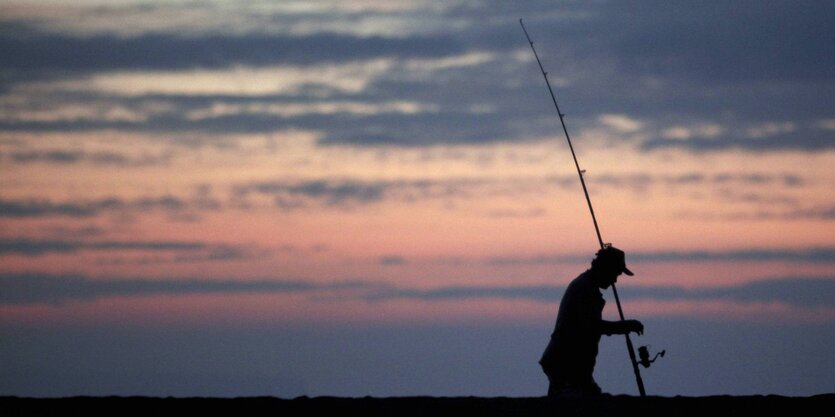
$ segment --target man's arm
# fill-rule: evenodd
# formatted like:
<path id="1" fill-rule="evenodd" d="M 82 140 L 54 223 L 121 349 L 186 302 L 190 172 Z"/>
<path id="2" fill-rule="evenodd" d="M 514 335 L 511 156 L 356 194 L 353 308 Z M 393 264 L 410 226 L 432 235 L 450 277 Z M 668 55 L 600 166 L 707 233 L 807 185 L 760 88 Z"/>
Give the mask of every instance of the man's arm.
<path id="1" fill-rule="evenodd" d="M 643 325 L 640 321 L 636 320 L 610 321 L 601 320 L 600 327 L 601 334 L 609 335 L 618 334 L 626 334 L 633 332 L 641 335 L 643 332 Z"/>

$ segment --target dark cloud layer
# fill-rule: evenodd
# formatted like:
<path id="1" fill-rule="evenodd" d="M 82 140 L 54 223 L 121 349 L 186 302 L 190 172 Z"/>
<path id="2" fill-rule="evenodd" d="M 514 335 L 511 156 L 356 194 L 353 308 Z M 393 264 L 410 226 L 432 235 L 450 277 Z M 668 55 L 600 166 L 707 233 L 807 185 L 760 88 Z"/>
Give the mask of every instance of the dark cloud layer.
<path id="1" fill-rule="evenodd" d="M 299 208 L 315 204 L 330 207 L 340 207 L 349 208 L 357 205 L 377 203 L 386 199 L 398 201 L 412 201 L 451 198 L 465 198 L 480 189 L 501 187 L 500 183 L 495 181 L 474 179 L 426 180 L 377 180 L 367 181 L 351 179 L 324 179 L 320 180 L 292 181 L 279 180 L 258 182 L 237 186 L 234 194 L 243 197 L 253 193 L 272 197 L 277 207 L 286 209 Z"/>
<path id="2" fill-rule="evenodd" d="M 134 156 L 119 152 L 102 151 L 98 152 L 90 152 L 78 150 L 56 149 L 47 149 L 43 150 L 35 150 L 15 151 L 9 153 L 7 159 L 11 162 L 18 164 L 27 164 L 40 163 L 60 165 L 66 165 L 84 163 L 103 166 L 112 166 L 125 167 L 155 165 L 166 163 L 169 159 L 168 156 L 152 156 L 148 155 Z"/>
<path id="3" fill-rule="evenodd" d="M 459 286 L 424 289 L 407 288 L 366 281 L 350 280 L 319 284 L 300 280 L 255 280 L 175 278 L 141 279 L 123 277 L 93 278 L 77 275 L 29 274 L 0 274 L 0 305 L 57 304 L 70 301 L 89 300 L 105 297 L 199 294 L 204 293 L 299 293 L 314 296 L 325 294 L 336 297 L 357 298 L 372 302 L 399 299 L 414 299 L 427 301 L 479 299 L 520 299 L 543 302 L 559 302 L 564 290 L 563 286 Z M 835 277 L 793 277 L 759 281 L 730 287 L 687 290 L 679 287 L 661 287 L 629 286 L 619 291 L 624 299 L 683 300 L 713 300 L 717 299 L 748 302 L 781 302 L 806 307 L 835 307 L 835 300 L 830 296 L 835 290 Z"/>
<path id="4" fill-rule="evenodd" d="M 0 199 L 0 217 L 18 218 L 33 217 L 73 217 L 77 218 L 90 217 L 110 213 L 121 213 L 154 210 L 164 210 L 170 212 L 183 212 L 196 209 L 209 210 L 215 210 L 220 208 L 219 203 L 209 198 L 187 199 L 169 195 L 145 197 L 133 199 L 126 199 L 118 197 L 112 197 L 90 200 L 73 200 L 58 202 L 45 199 Z"/>
<path id="5" fill-rule="evenodd" d="M 5 200 L 0 200 L 0 216 L 16 218 L 27 217 L 61 216 L 76 217 L 87 217 L 95 215 L 102 208 L 110 204 L 106 201 L 102 201 L 91 204 L 67 202 L 56 203 L 46 200 Z"/>
<path id="6" fill-rule="evenodd" d="M 339 209 L 386 202 L 409 204 L 431 201 L 465 200 L 485 196 L 499 196 L 510 197 L 543 193 L 554 188 L 573 189 L 577 186 L 577 178 L 571 175 L 512 178 L 508 179 L 486 178 L 417 179 L 411 180 L 370 180 L 351 178 L 325 178 L 305 180 L 276 179 L 235 184 L 230 190 L 228 199 L 219 199 L 210 194 L 149 196 L 131 199 L 114 196 L 98 199 L 57 201 L 45 199 L 0 199 L 0 218 L 34 218 L 57 217 L 83 218 L 114 214 L 132 214 L 159 211 L 173 215 L 182 214 L 196 215 L 201 212 L 253 207 L 247 199 L 250 195 L 271 198 L 272 206 L 282 210 L 309 208 Z M 721 172 L 710 174 L 692 172 L 676 175 L 659 175 L 647 173 L 587 175 L 587 181 L 595 187 L 609 187 L 640 192 L 656 187 L 673 187 L 680 190 L 686 187 L 707 187 L 712 190 L 738 186 L 747 188 L 758 187 L 765 193 L 773 193 L 778 189 L 790 189 L 807 185 L 807 181 L 797 175 L 763 172 L 740 174 Z M 789 199 L 785 202 L 791 211 L 758 214 L 764 219 L 778 217 L 789 219 L 818 218 L 832 218 L 833 210 L 829 207 L 811 208 L 798 206 L 796 201 Z M 723 194 L 723 198 L 746 202 L 777 201 L 782 197 L 769 194 L 750 194 L 738 196 Z M 541 214 L 541 210 L 536 209 L 531 214 Z"/>
<path id="7" fill-rule="evenodd" d="M 258 133 L 293 128 L 320 130 L 323 144 L 422 146 L 440 144 L 474 144 L 523 140 L 554 133 L 557 129 L 536 65 L 514 58 L 507 52 L 528 50 L 516 18 L 525 17 L 549 72 L 566 83 L 558 83 L 557 91 L 572 128 L 580 131 L 594 126 L 597 115 L 609 113 L 627 114 L 647 122 L 651 139 L 634 143 L 647 151 L 673 147 L 700 152 L 739 149 L 750 151 L 797 150 L 811 152 L 835 148 L 834 131 L 812 127 L 832 117 L 835 106 L 835 30 L 830 23 L 835 15 L 835 5 L 828 2 L 736 2 L 725 4 L 674 2 L 557 3 L 541 1 L 510 6 L 487 0 L 435 11 L 420 10 L 426 18 L 450 22 L 439 33 L 415 35 L 407 30 L 397 36 L 363 36 L 326 32 L 297 36 L 246 33 L 237 35 L 148 33 L 131 37 L 102 34 L 81 37 L 36 29 L 10 21 L 0 35 L 0 56 L 6 57 L 0 65 L 7 76 L 3 82 L 7 90 L 20 82 L 115 70 L 137 71 L 270 65 L 322 65 L 391 57 L 392 69 L 374 77 L 363 91 L 345 94 L 328 90 L 327 79 L 291 95 L 260 98 L 264 102 L 329 102 L 335 95 L 371 104 L 404 100 L 435 106 L 435 112 L 276 116 L 248 112 L 193 121 L 184 115 L 217 100 L 233 103 L 254 99 L 238 96 L 196 98 L 187 94 L 165 98 L 174 109 L 139 122 L 96 120 L 43 121 L 7 120 L 0 124 L 0 131 L 81 131 L 97 129 L 239 133 Z M 674 124 L 709 123 L 738 126 L 775 121 L 794 121 L 800 129 L 792 133 L 753 140 L 737 134 L 670 141 L 657 133 Z M 411 58 L 452 58 L 469 52 L 489 53 L 495 57 L 470 65 L 415 70 L 404 62 Z M 126 105 L 144 99 L 92 94 L 99 100 Z M 374 18 L 385 18 L 386 12 L 377 12 Z"/>
<path id="8" fill-rule="evenodd" d="M 631 260 L 646 262 L 670 262 L 683 261 L 690 262 L 713 261 L 733 261 L 737 262 L 752 261 L 764 261 L 830 263 L 835 263 L 835 247 L 820 247 L 798 250 L 774 249 L 751 249 L 720 251 L 670 251 L 648 252 L 644 253 L 640 252 L 628 254 Z"/>
<path id="9" fill-rule="evenodd" d="M 619 292 L 622 298 L 629 300 L 643 299 L 666 300 L 700 300 L 723 299 L 750 302 L 781 302 L 808 307 L 835 307 L 835 301 L 829 295 L 835 291 L 835 279 L 831 277 L 769 279 L 732 287 L 688 290 L 678 287 L 665 287 L 629 286 Z M 482 287 L 479 286 L 449 287 L 427 290 L 403 289 L 391 289 L 367 296 L 368 300 L 379 300 L 393 298 L 399 298 L 429 300 L 456 300 L 486 298 L 513 299 L 522 299 L 536 301 L 559 302 L 564 290 L 563 286 L 538 286 Z"/>
<path id="10" fill-rule="evenodd" d="M 299 65 L 325 64 L 385 57 L 437 57 L 460 53 L 463 48 L 456 39 L 447 37 L 384 38 L 379 36 L 365 37 L 323 33 L 304 36 L 269 35 L 250 34 L 246 35 L 199 35 L 187 36 L 165 33 L 156 33 L 132 37 L 101 35 L 80 37 L 42 32 L 19 25 L 17 31 L 0 31 L 0 55 L 5 57 L 0 66 L 5 71 L 28 71 L 93 72 L 112 70 L 173 70 L 199 68 L 223 68 L 235 65 L 265 65 L 277 63 Z"/>
<path id="11" fill-rule="evenodd" d="M 221 260 L 240 259 L 246 256 L 247 252 L 245 248 L 233 245 L 214 244 L 196 241 L 152 241 L 110 240 L 41 240 L 21 238 L 1 238 L 0 243 L 0 255 L 18 254 L 28 256 L 37 256 L 55 253 L 59 254 L 74 253 L 80 251 L 113 252 L 133 251 L 150 252 L 167 252 L 179 254 L 174 258 L 179 261 L 198 260 Z"/>
<path id="12" fill-rule="evenodd" d="M 547 123 L 536 122 L 525 129 L 516 129 L 525 122 L 516 115 L 476 114 L 451 109 L 445 112 L 411 114 L 396 112 L 383 112 L 374 115 L 338 114 L 319 114 L 313 113 L 296 116 L 285 116 L 270 114 L 247 113 L 219 116 L 197 120 L 187 119 L 184 108 L 182 114 L 167 114 L 151 117 L 146 121 L 74 120 L 46 121 L 0 121 L 0 131 L 29 132 L 76 132 L 92 130 L 111 130 L 145 132 L 191 132 L 207 134 L 228 133 L 266 133 L 288 129 L 325 130 L 320 144 L 349 144 L 367 146 L 421 146 L 441 144 L 483 144 L 522 138 L 531 134 L 540 135 L 548 133 Z"/>
<path id="13" fill-rule="evenodd" d="M 744 249 L 720 251 L 675 251 L 627 252 L 627 261 L 646 262 L 800 262 L 823 263 L 835 263 L 835 247 L 815 247 L 804 249 Z M 488 264 L 498 266 L 508 266 L 528 264 L 534 265 L 543 264 L 556 264 L 569 262 L 590 261 L 593 255 L 585 256 L 571 255 L 543 254 L 526 257 L 495 257 L 485 260 Z"/>
<path id="14" fill-rule="evenodd" d="M 267 292 L 298 292 L 316 288 L 312 283 L 300 281 L 272 281 L 246 282 L 229 280 L 219 281 L 192 279 L 161 279 L 157 280 L 141 279 L 108 279 L 101 280 L 72 275 L 12 274 L 7 274 L 0 277 L 0 286 L 3 290 L 0 296 L 0 303 L 7 305 L 44 303 L 57 304 L 69 301 L 92 300 L 103 297 L 122 296 L 144 296 L 164 294 Z"/>

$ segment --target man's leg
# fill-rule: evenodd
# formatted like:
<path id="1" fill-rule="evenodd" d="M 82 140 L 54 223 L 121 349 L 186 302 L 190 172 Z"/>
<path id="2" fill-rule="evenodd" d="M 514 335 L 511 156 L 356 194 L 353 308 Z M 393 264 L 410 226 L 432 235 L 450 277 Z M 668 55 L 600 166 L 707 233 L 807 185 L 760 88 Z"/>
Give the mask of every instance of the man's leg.
<path id="1" fill-rule="evenodd" d="M 548 397 L 555 398 L 575 398 L 596 396 L 601 395 L 602 391 L 593 379 L 590 379 L 584 382 L 580 382 L 574 383 L 562 381 L 549 375 L 549 382 Z"/>
<path id="2" fill-rule="evenodd" d="M 554 378 L 550 375 L 547 375 L 549 382 L 548 393 L 548 397 L 552 397 L 551 398 L 560 396 L 562 392 L 565 387 L 565 383 L 561 382 Z"/>
<path id="3" fill-rule="evenodd" d="M 585 395 L 592 396 L 601 395 L 602 391 L 598 384 L 592 379 L 591 381 L 586 384 L 583 388 Z"/>

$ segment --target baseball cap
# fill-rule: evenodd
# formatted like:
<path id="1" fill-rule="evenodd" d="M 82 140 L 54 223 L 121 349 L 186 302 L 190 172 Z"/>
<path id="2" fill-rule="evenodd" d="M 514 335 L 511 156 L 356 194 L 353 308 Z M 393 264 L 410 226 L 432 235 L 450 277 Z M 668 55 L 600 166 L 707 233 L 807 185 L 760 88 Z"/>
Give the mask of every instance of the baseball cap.
<path id="1" fill-rule="evenodd" d="M 606 246 L 606 247 L 597 252 L 597 258 L 601 261 L 608 264 L 618 266 L 620 267 L 623 273 L 629 276 L 634 276 L 633 272 L 626 267 L 625 260 L 625 253 L 621 250 L 612 246 Z"/>

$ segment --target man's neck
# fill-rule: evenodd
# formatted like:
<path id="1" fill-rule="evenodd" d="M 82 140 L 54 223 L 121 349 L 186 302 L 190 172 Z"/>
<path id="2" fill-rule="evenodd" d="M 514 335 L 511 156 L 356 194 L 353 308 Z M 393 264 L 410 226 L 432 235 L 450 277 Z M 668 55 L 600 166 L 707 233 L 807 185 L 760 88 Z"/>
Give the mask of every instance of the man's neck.
<path id="1" fill-rule="evenodd" d="M 603 288 L 604 280 L 603 273 L 598 269 L 592 267 L 587 271 L 591 279 L 594 283 L 596 288 L 601 289 Z"/>

